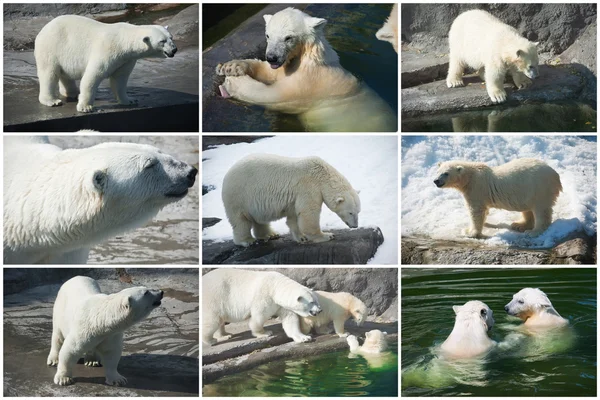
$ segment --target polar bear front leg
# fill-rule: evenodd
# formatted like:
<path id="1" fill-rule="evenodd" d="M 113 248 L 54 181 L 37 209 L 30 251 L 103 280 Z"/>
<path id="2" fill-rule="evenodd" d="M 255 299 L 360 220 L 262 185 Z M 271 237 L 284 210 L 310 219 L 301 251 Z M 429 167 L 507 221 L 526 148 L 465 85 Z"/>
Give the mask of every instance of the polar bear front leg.
<path id="1" fill-rule="evenodd" d="M 300 317 L 296 314 L 290 311 L 282 309 L 279 313 L 279 315 L 282 320 L 282 326 L 287 336 L 291 338 L 294 342 L 299 343 L 308 342 L 312 340 L 311 336 L 303 334 L 300 329 Z"/>
<path id="2" fill-rule="evenodd" d="M 252 222 L 252 227 L 253 233 L 255 238 L 259 240 L 267 241 L 270 239 L 274 239 L 280 237 L 277 233 L 272 230 L 270 224 L 260 224 L 256 222 Z"/>
<path id="3" fill-rule="evenodd" d="M 222 86 L 229 96 L 248 103 L 266 106 L 273 104 L 281 103 L 285 100 L 282 93 L 286 93 L 289 97 L 292 97 L 293 93 L 289 94 L 289 87 L 287 92 L 279 89 L 276 84 L 268 85 L 254 79 L 246 75 L 245 76 L 233 77 L 227 77 Z"/>
<path id="4" fill-rule="evenodd" d="M 329 232 L 322 232 L 320 228 L 320 215 L 313 212 L 300 212 L 298 216 L 298 226 L 301 233 L 301 237 L 305 238 L 309 241 L 316 243 L 328 241 L 332 240 L 336 236 Z"/>
<path id="5" fill-rule="evenodd" d="M 214 335 L 218 342 L 224 341 L 229 339 L 233 336 L 224 330 L 225 323 L 223 322 L 219 327 L 219 328 Z"/>
<path id="6" fill-rule="evenodd" d="M 56 366 L 59 361 L 59 353 L 61 349 L 62 343 L 64 339 L 61 334 L 59 330 L 55 327 L 53 327 L 51 342 L 51 349 L 47 359 L 47 366 Z"/>
<path id="7" fill-rule="evenodd" d="M 69 100 L 77 100 L 79 94 L 79 90 L 76 84 L 75 80 L 69 78 L 61 74 L 59 81 L 59 91 L 61 96 L 65 97 Z"/>
<path id="8" fill-rule="evenodd" d="M 97 352 L 99 353 L 105 372 L 106 384 L 114 386 L 121 386 L 127 384 L 127 379 L 117 372 L 117 367 L 121 357 L 123 345 L 123 333 L 117 333 L 119 334 L 112 335 L 106 338 L 97 348 Z"/>
<path id="9" fill-rule="evenodd" d="M 488 94 L 493 103 L 501 103 L 506 101 L 507 96 L 506 92 L 503 87 L 506 71 L 493 68 L 486 65 L 485 68 L 485 81 Z"/>
<path id="10" fill-rule="evenodd" d="M 98 87 L 103 78 L 99 75 L 100 67 L 96 67 L 91 64 L 88 65 L 80 83 L 80 93 L 76 111 L 89 113 L 93 111 L 93 105 Z"/>
<path id="11" fill-rule="evenodd" d="M 527 230 L 530 230 L 534 228 L 534 221 L 535 221 L 533 212 L 529 211 L 524 211 L 526 212 L 522 212 L 522 219 L 511 224 L 511 229 L 516 231 L 523 232 Z"/>
<path id="12" fill-rule="evenodd" d="M 462 63 L 455 53 L 450 52 L 449 61 L 449 68 L 447 77 L 446 82 L 448 88 L 459 87 L 464 86 L 463 77 L 464 68 Z"/>
<path id="13" fill-rule="evenodd" d="M 61 348 L 59 353 L 57 371 L 54 378 L 54 383 L 63 386 L 73 384 L 72 373 L 73 368 L 76 364 L 80 357 L 84 352 L 79 341 L 74 340 L 72 336 L 68 336 L 65 340 Z"/>
<path id="14" fill-rule="evenodd" d="M 253 310 L 249 321 L 249 327 L 253 335 L 258 338 L 267 337 L 272 336 L 272 331 L 264 330 L 264 324 L 269 316 L 264 316 L 260 310 Z"/>
<path id="15" fill-rule="evenodd" d="M 110 86 L 113 93 L 119 104 L 126 105 L 132 105 L 137 103 L 137 100 L 130 99 L 127 95 L 127 85 L 128 79 L 132 71 L 136 64 L 137 59 L 124 64 L 113 73 L 110 77 Z"/>
<path id="16" fill-rule="evenodd" d="M 346 337 L 350 334 L 344 331 L 344 325 L 345 321 L 342 317 L 341 319 L 336 319 L 333 321 L 335 333 L 340 337 Z"/>
<path id="17" fill-rule="evenodd" d="M 54 68 L 50 68 L 39 65 L 37 66 L 40 91 L 38 99 L 41 104 L 52 107 L 62 105 L 62 101 L 59 97 L 59 71 Z"/>
<path id="18" fill-rule="evenodd" d="M 482 207 L 473 207 L 473 206 L 469 209 L 471 220 L 471 229 L 467 232 L 467 236 L 473 238 L 482 238 L 482 231 L 487 213 L 487 209 Z"/>
<path id="19" fill-rule="evenodd" d="M 552 218 L 552 208 L 538 208 L 533 210 L 534 220 L 534 225 L 533 230 L 525 231 L 529 236 L 534 237 L 538 236 L 544 232 L 550 226 Z"/>

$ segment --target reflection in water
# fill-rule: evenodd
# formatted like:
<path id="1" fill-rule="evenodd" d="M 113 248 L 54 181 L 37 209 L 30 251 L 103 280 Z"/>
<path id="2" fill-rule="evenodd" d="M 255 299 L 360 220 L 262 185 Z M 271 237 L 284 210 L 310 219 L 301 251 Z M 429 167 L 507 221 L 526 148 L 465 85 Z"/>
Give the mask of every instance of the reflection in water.
<path id="1" fill-rule="evenodd" d="M 349 358 L 348 351 L 339 352 L 298 360 L 279 361 L 260 366 L 250 371 L 227 376 L 203 387 L 203 396 L 323 396 L 397 396 L 398 365 L 397 354 L 397 344 L 393 344 L 393 351 L 384 355 L 385 365 L 373 368 L 367 360 L 361 357 Z"/>

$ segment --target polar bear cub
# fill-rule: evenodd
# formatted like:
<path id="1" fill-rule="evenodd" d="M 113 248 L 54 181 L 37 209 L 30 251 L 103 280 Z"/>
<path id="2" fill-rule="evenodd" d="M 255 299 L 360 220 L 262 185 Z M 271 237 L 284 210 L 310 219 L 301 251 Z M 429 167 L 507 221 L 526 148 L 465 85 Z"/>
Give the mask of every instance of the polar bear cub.
<path id="1" fill-rule="evenodd" d="M 452 306 L 456 316 L 454 328 L 448 338 L 442 343 L 441 348 L 442 353 L 450 358 L 469 358 L 478 356 L 484 354 L 497 344 L 489 338 L 488 333 L 494 325 L 493 312 L 486 304 L 480 301 L 469 301 L 462 306 Z"/>
<path id="2" fill-rule="evenodd" d="M 356 336 L 352 335 L 347 337 L 347 342 L 350 348 L 350 352 L 356 354 L 360 354 L 364 355 L 381 353 L 388 349 L 388 345 L 386 337 L 388 332 L 383 332 L 379 330 L 372 330 L 366 333 L 365 342 L 360 347 Z"/>
<path id="3" fill-rule="evenodd" d="M 332 240 L 335 235 L 320 230 L 320 214 L 323 203 L 334 212 L 351 228 L 358 228 L 358 218 L 361 208 L 358 192 L 354 190 L 346 178 L 333 167 L 318 157 L 293 158 L 267 154 L 252 154 L 235 163 L 226 174 L 223 181 L 222 197 L 227 217 L 233 229 L 233 240 L 235 244 L 246 247 L 258 240 L 268 240 L 277 236 L 270 226 L 270 222 L 286 217 L 286 221 L 295 242 L 322 242 Z"/>
<path id="4" fill-rule="evenodd" d="M 504 307 L 505 311 L 510 315 L 515 316 L 524 321 L 524 325 L 528 327 L 556 327 L 568 325 L 569 321 L 561 316 L 555 309 L 546 294 L 538 288 L 524 288 L 514 295 L 512 300 Z"/>
<path id="5" fill-rule="evenodd" d="M 459 15 L 452 24 L 449 34 L 450 60 L 446 83 L 449 88 L 464 86 L 462 77 L 465 67 L 476 69 L 485 81 L 488 94 L 492 102 L 499 103 L 506 101 L 507 94 L 503 87 L 505 76 L 508 72 L 512 76 L 515 86 L 519 89 L 529 86 L 538 75 L 538 64 L 537 43 L 531 42 L 521 36 L 516 29 L 504 23 L 486 11 L 480 10 L 470 10 Z"/>
<path id="6" fill-rule="evenodd" d="M 129 105 L 136 103 L 127 96 L 127 81 L 138 59 L 153 57 L 173 57 L 178 50 L 165 26 L 147 25 L 138 26 L 126 23 L 105 24 L 86 17 L 74 15 L 64 15 L 54 19 L 44 26 L 36 37 L 34 50 L 40 87 L 39 102 L 47 106 L 58 106 L 63 104 L 59 94 L 67 98 L 78 98 L 77 112 L 91 112 L 98 87 L 102 80 L 109 78 L 111 89 L 119 104 Z M 79 90 L 74 81 L 81 79 Z"/>
<path id="7" fill-rule="evenodd" d="M 327 325 L 333 321 L 334 331 L 340 337 L 345 337 L 349 334 L 344 332 L 344 324 L 347 319 L 352 316 L 355 320 L 358 326 L 362 325 L 367 316 L 368 310 L 366 306 L 361 300 L 349 293 L 344 292 L 332 293 L 321 291 L 315 291 L 317 298 L 323 311 L 316 316 L 311 316 L 300 319 L 302 332 L 307 335 L 313 328 L 319 333 L 328 333 Z"/>
<path id="8" fill-rule="evenodd" d="M 224 330 L 225 323 L 249 320 L 249 326 L 253 335 L 258 338 L 271 336 L 273 332 L 264 330 L 264 323 L 273 316 L 279 316 L 282 320 L 282 326 L 287 336 L 298 343 L 310 341 L 311 337 L 301 333 L 299 317 L 315 316 L 322 311 L 318 301 L 313 291 L 277 272 L 271 271 L 251 271 L 236 269 L 215 269 L 202 277 L 202 311 L 203 324 L 202 331 L 203 343 L 211 345 L 232 337 Z"/>
<path id="9" fill-rule="evenodd" d="M 552 209 L 562 189 L 559 173 L 541 160 L 523 158 L 513 160 L 505 164 L 495 167 L 489 167 L 483 163 L 460 161 L 452 161 L 440 163 L 434 183 L 438 188 L 455 188 L 463 194 L 471 219 L 471 227 L 467 236 L 477 238 L 482 237 L 482 231 L 489 209 L 494 208 L 522 212 L 522 219 L 511 224 L 511 229 L 527 233 L 531 236 L 537 236 L 544 232 L 550 225 L 552 221 Z"/>
<path id="10" fill-rule="evenodd" d="M 160 306 L 164 294 L 163 290 L 154 290 L 143 287 L 128 288 L 114 294 L 102 294 L 98 284 L 92 277 L 76 276 L 63 284 L 58 293 L 53 310 L 53 327 L 50 352 L 46 364 L 52 366 L 58 365 L 54 380 L 54 384 L 67 385 L 73 384 L 73 368 L 79 359 L 85 355 L 86 365 L 97 366 L 103 363 L 107 385 L 124 385 L 128 380 L 116 371 L 123 348 L 123 332 L 150 314 L 156 307 Z"/>

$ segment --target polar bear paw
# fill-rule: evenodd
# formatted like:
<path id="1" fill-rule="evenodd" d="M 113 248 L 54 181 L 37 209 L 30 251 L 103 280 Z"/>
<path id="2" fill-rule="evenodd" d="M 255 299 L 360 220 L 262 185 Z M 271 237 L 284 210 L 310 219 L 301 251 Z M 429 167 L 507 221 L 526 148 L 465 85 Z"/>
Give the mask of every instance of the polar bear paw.
<path id="1" fill-rule="evenodd" d="M 121 375 L 117 373 L 114 373 L 109 376 L 106 377 L 106 381 L 104 382 L 108 385 L 115 386 L 122 386 L 126 384 L 127 384 L 127 379 Z"/>
<path id="2" fill-rule="evenodd" d="M 470 228 L 471 229 L 466 229 L 464 232 L 465 236 L 469 237 L 470 238 L 474 238 L 478 239 L 483 237 L 482 233 L 474 229 Z"/>
<path id="3" fill-rule="evenodd" d="M 343 333 L 339 333 L 338 336 L 341 338 L 348 337 L 349 335 L 349 333 L 347 332 Z"/>
<path id="4" fill-rule="evenodd" d="M 294 342 L 299 343 L 304 343 L 312 341 L 312 337 L 308 335 L 300 335 L 300 336 L 293 338 Z"/>
<path id="5" fill-rule="evenodd" d="M 450 88 L 458 87 L 462 87 L 464 86 L 464 82 L 462 79 L 448 78 L 446 81 L 447 87 Z"/>
<path id="6" fill-rule="evenodd" d="M 235 60 L 220 64 L 216 65 L 216 71 L 217 75 L 228 76 L 241 76 L 246 75 L 249 68 L 248 64 L 246 62 Z"/>
<path id="7" fill-rule="evenodd" d="M 489 88 L 488 93 L 491 100 L 495 103 L 501 103 L 505 101 L 506 101 L 507 95 L 505 90 L 501 88 Z"/>
<path id="8" fill-rule="evenodd" d="M 70 385 L 74 383 L 74 381 L 71 377 L 61 374 L 57 373 L 54 378 L 54 383 L 61 386 L 65 386 Z"/>
<path id="9" fill-rule="evenodd" d="M 49 356 L 47 360 L 47 365 L 52 367 L 58 365 L 58 357 L 53 357 Z"/>
<path id="10" fill-rule="evenodd" d="M 78 103 L 76 109 L 80 112 L 89 113 L 93 111 L 93 105 L 85 105 Z"/>
<path id="11" fill-rule="evenodd" d="M 264 330 L 266 331 L 264 331 L 260 333 L 253 333 L 253 334 L 256 338 L 269 337 L 273 335 L 272 331 Z"/>
<path id="12" fill-rule="evenodd" d="M 84 364 L 87 367 L 100 367 L 101 365 L 99 361 L 93 360 L 88 360 L 90 361 L 85 361 Z"/>
<path id="13" fill-rule="evenodd" d="M 61 106 L 63 103 L 61 99 L 44 99 L 40 98 L 39 100 L 41 104 L 52 107 L 59 106 Z"/>

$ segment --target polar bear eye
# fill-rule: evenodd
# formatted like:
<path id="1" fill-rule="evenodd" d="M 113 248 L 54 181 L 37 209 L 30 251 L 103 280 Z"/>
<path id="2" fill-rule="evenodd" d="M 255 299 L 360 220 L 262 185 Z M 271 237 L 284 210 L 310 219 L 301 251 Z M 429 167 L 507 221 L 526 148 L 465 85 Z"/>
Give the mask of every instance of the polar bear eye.
<path id="1" fill-rule="evenodd" d="M 481 309 L 480 314 L 485 317 L 487 314 L 487 310 L 485 309 Z"/>
<path id="2" fill-rule="evenodd" d="M 266 35 L 266 39 L 269 39 L 269 35 Z"/>
<path id="3" fill-rule="evenodd" d="M 524 304 L 524 300 L 520 299 L 518 301 L 519 304 Z"/>
<path id="4" fill-rule="evenodd" d="M 287 36 L 286 38 L 285 36 L 285 41 L 289 41 L 288 42 L 292 40 L 292 36 Z"/>

